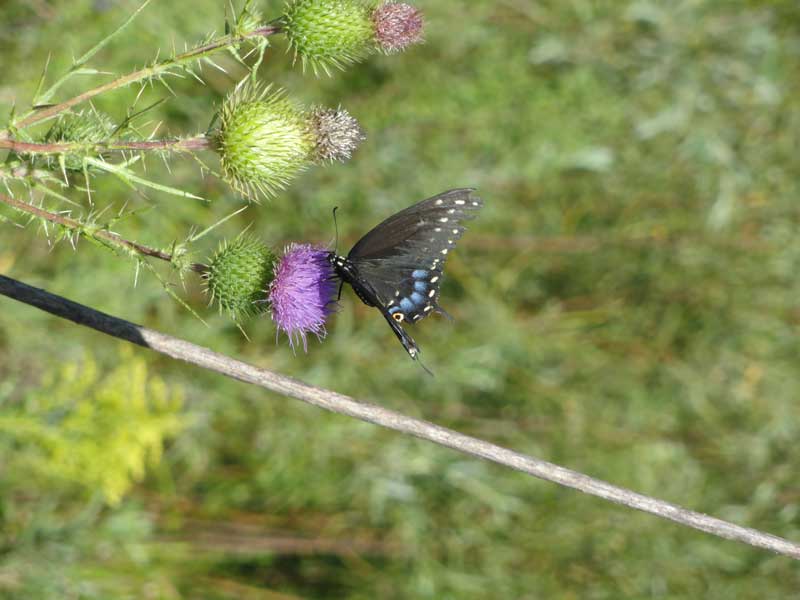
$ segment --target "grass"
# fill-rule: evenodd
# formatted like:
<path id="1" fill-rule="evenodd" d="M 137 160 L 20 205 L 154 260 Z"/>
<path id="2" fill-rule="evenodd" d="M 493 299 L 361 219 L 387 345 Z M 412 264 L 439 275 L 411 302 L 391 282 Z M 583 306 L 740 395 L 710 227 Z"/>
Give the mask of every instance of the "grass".
<path id="1" fill-rule="evenodd" d="M 798 377 L 798 190 L 800 9 L 792 2 L 694 0 L 666 5 L 650 1 L 420 2 L 428 18 L 427 43 L 399 56 L 373 58 L 327 80 L 303 76 L 277 39 L 261 74 L 309 103 L 341 104 L 360 119 L 369 137 L 350 164 L 308 171 L 287 192 L 223 225 L 219 235 L 233 236 L 246 226 L 277 247 L 294 240 L 326 243 L 333 238 L 331 209 L 338 204 L 342 248 L 400 207 L 450 187 L 476 185 L 487 205 L 449 262 L 442 303 L 457 321 L 428 320 L 413 330 L 435 379 L 410 362 L 380 317 L 347 291 L 325 341 L 295 356 L 266 320 L 249 323 L 247 342 L 229 321 L 206 310 L 199 284 L 191 283 L 185 296 L 210 324 L 206 328 L 168 297 L 151 275 L 134 280 L 132 264 L 86 244 L 51 248 L 36 229 L 2 225 L 1 271 L 98 308 L 335 390 L 377 402 L 741 524 L 800 540 Z M 185 368 L 137 350 L 135 356 L 183 395 L 186 426 L 141 483 L 113 508 L 68 483 L 29 477 L 28 456 L 17 441 L 0 437 L 0 598 L 84 598 L 735 598 L 790 597 L 800 584 L 796 566 L 786 559 L 696 533 L 430 446 Z M 53 74 L 126 16 L 133 6 L 81 1 L 40 4 L 12 1 L 0 8 L 1 103 L 25 105 L 49 52 Z M 114 343 L 5 300 L 0 321 L 0 415 L 39 393 L 54 365 L 92 359 L 109 370 L 125 358 Z M 116 228 L 127 237 L 162 246 L 235 210 L 242 201 L 213 178 L 201 179 L 193 162 L 178 160 L 170 173 L 153 160 L 147 174 L 214 200 L 208 205 L 152 193 L 144 200 L 109 178 L 97 179 L 95 197 L 101 205 L 149 207 Z M 203 0 L 187 11 L 182 3 L 156 3 L 97 59 L 104 69 L 125 72 L 168 49 L 222 29 L 222 6 Z M 176 93 L 153 118 L 178 135 L 206 129 L 214 108 L 241 72 L 229 62 L 230 76 L 207 68 L 205 90 L 190 80 L 171 82 Z M 119 119 L 134 90 L 97 101 Z M 168 95 L 158 86 L 146 93 L 149 101 Z M 271 17 L 280 3 L 261 7 Z"/>

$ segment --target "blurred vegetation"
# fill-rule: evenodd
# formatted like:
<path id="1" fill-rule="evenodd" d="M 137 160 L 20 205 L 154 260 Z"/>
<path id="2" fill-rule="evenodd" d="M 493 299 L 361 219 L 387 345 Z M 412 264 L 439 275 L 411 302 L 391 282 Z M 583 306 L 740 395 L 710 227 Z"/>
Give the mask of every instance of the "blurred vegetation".
<path id="1" fill-rule="evenodd" d="M 91 359 L 84 364 L 68 363 L 59 368 L 56 376 L 47 372 L 40 388 L 20 402 L 10 403 L 0 416 L 0 433 L 12 442 L 6 449 L 7 467 L 13 471 L 23 472 L 34 479 L 40 475 L 47 483 L 36 482 L 34 489 L 60 489 L 59 479 L 74 482 L 89 492 L 97 492 L 110 504 L 116 504 L 134 481 L 143 477 L 147 461 L 159 463 L 164 438 L 180 431 L 179 399 L 170 396 L 163 383 L 157 379 L 148 381 L 146 363 L 141 359 L 127 359 L 103 380 L 99 382 L 96 365 Z"/>
<path id="2" fill-rule="evenodd" d="M 247 324 L 248 340 L 223 316 L 205 310 L 200 283 L 188 282 L 187 298 L 210 324 L 205 328 L 143 272 L 136 282 L 133 264 L 87 244 L 49 246 L 42 232 L 2 225 L 0 271 L 104 310 L 308 381 L 422 417 L 698 510 L 797 540 L 800 536 L 799 281 L 800 7 L 794 0 L 680 0 L 541 0 L 420 1 L 428 20 L 427 43 L 398 56 L 375 57 L 327 80 L 302 75 L 278 38 L 260 74 L 309 103 L 341 104 L 363 123 L 369 138 L 349 164 L 309 171 L 276 200 L 250 208 L 218 230 L 231 238 L 248 225 L 274 247 L 292 241 L 327 242 L 334 236 L 330 210 L 338 204 L 343 248 L 396 209 L 450 187 L 476 185 L 488 204 L 450 261 L 442 301 L 457 322 L 426 321 L 413 331 L 437 377 L 427 377 L 404 353 L 379 316 L 347 291 L 325 341 L 295 356 L 265 319 Z M 0 598 L 789 598 L 800 588 L 800 572 L 792 561 L 714 538 L 235 383 L 138 350 L 126 356 L 118 343 L 5 299 L 0 338 Z M 49 54 L 51 75 L 124 19 L 136 3 L 105 0 L 8 0 L 0 6 L 1 109 L 26 105 Z M 210 205 L 152 193 L 137 195 L 109 177 L 94 182 L 97 206 L 139 208 L 115 229 L 142 244 L 164 245 L 233 212 L 243 201 L 186 159 L 166 168 L 153 160 L 147 173 L 214 200 Z M 156 2 L 94 61 L 103 69 L 121 72 L 222 28 L 225 7 L 218 1 Z M 206 128 L 216 105 L 243 72 L 230 60 L 227 74 L 205 68 L 206 89 L 189 80 L 170 82 L 177 95 L 158 107 L 163 133 L 188 134 Z M 122 119 L 137 89 L 98 99 L 97 106 Z M 167 441 L 163 456 L 131 491 L 147 455 Z M 170 95 L 157 85 L 145 93 L 152 101 Z M 121 414 L 128 402 L 137 408 L 126 424 Z M 264 15 L 278 14 L 280 2 L 268 2 Z M 23 419 L 34 434 L 7 425 Z M 40 442 L 46 433 L 60 450 Z"/>

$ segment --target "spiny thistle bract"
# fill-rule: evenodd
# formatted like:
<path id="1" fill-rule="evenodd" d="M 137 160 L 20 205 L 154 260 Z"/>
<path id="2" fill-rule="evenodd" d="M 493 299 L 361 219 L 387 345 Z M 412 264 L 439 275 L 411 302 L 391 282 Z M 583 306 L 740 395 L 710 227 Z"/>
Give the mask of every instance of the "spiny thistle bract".
<path id="1" fill-rule="evenodd" d="M 91 110 L 65 114 L 58 118 L 45 135 L 43 141 L 47 143 L 84 143 L 88 146 L 107 140 L 117 127 L 111 117 L 104 113 Z M 62 154 L 65 168 L 70 171 L 81 171 L 83 167 L 83 158 L 85 154 L 78 151 Z M 52 167 L 54 156 L 47 156 L 47 163 Z"/>
<path id="2" fill-rule="evenodd" d="M 219 154 L 224 179 L 236 190 L 250 199 L 256 199 L 260 195 L 270 197 L 286 187 L 298 173 L 314 163 L 321 164 L 335 160 L 343 161 L 349 158 L 364 136 L 356 120 L 342 109 L 315 109 L 310 112 L 288 98 L 282 90 L 271 91 L 271 86 L 263 87 L 246 80 L 225 100 L 219 114 L 220 128 L 210 135 Z"/>
<path id="3" fill-rule="evenodd" d="M 282 19 L 282 25 L 295 56 L 301 60 L 304 70 L 308 66 L 318 75 L 320 71 L 331 74 L 331 66 L 342 69 L 348 65 L 360 61 L 372 53 L 380 51 L 386 53 L 397 52 L 422 39 L 423 18 L 419 10 L 407 4 L 392 2 L 377 3 L 373 0 L 288 0 Z"/>
<path id="4" fill-rule="evenodd" d="M 221 312 L 225 310 L 234 321 L 265 312 L 268 308 L 266 300 L 266 293 L 273 276 L 275 256 L 267 246 L 250 235 L 241 235 L 229 243 L 224 243 L 210 261 L 205 275 L 207 292 L 210 297 L 210 302 L 217 304 Z"/>
<path id="5" fill-rule="evenodd" d="M 333 311 L 335 304 L 334 296 L 337 288 L 335 274 L 327 258 L 329 251 L 324 248 L 305 244 L 291 244 L 285 250 L 284 255 L 275 264 L 274 275 L 268 294 L 273 319 L 279 331 L 286 333 L 292 348 L 302 339 L 303 349 L 307 351 L 307 334 L 312 333 L 321 339 L 326 334 L 325 321 Z"/>

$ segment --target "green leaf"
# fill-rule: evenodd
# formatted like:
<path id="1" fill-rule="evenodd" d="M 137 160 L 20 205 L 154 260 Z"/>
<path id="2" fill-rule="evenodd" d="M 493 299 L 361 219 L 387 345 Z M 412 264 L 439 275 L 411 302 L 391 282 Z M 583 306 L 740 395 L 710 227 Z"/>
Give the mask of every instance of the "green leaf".
<path id="1" fill-rule="evenodd" d="M 40 81 L 34 103 L 35 106 L 48 103 L 61 86 L 71 78 L 76 75 L 87 75 L 104 74 L 104 72 L 89 68 L 82 68 L 94 55 L 102 49 L 113 39 L 128 27 L 152 0 L 145 0 L 141 6 L 131 14 L 129 18 L 121 25 L 74 62 L 69 71 L 58 80 L 45 92 L 40 97 L 38 93 L 42 86 L 47 66 L 46 64 Z"/>
<path id="2" fill-rule="evenodd" d="M 84 160 L 87 164 L 115 175 L 133 187 L 133 184 L 137 184 L 173 195 L 181 197 L 194 199 L 204 201 L 208 200 L 186 191 L 154 182 L 141 177 L 126 168 L 114 164 L 108 163 L 102 160 L 90 157 L 86 157 Z"/>

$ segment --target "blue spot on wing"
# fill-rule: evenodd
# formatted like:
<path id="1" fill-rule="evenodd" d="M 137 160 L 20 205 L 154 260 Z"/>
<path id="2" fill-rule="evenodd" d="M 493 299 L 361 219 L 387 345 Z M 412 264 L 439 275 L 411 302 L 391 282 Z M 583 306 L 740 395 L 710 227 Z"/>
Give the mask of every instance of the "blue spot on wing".
<path id="1" fill-rule="evenodd" d="M 425 299 L 422 295 L 417 292 L 413 292 L 411 295 L 411 299 L 415 304 L 420 305 L 424 303 Z"/>
<path id="2" fill-rule="evenodd" d="M 418 292 L 424 293 L 427 289 L 429 284 L 425 281 L 415 281 L 414 285 L 414 289 Z"/>
<path id="3" fill-rule="evenodd" d="M 413 302 L 409 299 L 407 298 L 403 298 L 400 302 L 400 306 L 404 312 L 408 312 L 412 310 L 414 306 Z"/>
<path id="4" fill-rule="evenodd" d="M 412 273 L 412 277 L 416 279 L 424 279 L 427 277 L 428 271 L 426 270 L 414 270 Z"/>

